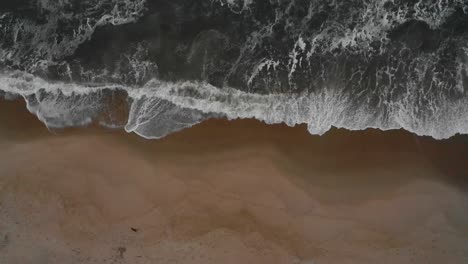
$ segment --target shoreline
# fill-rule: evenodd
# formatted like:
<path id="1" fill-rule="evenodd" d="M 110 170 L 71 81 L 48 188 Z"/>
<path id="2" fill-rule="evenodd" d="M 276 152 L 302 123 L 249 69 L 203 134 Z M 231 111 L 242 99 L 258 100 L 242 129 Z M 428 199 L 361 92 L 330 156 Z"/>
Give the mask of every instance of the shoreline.
<path id="1" fill-rule="evenodd" d="M 86 126 L 50 130 L 32 114 L 27 110 L 23 99 L 11 101 L 0 100 L 0 125 L 11 127 L 12 131 L 0 130 L 0 136 L 25 139 L 40 136 L 50 137 L 93 134 L 104 135 L 121 136 L 130 141 L 144 147 L 185 142 L 190 138 L 201 144 L 212 145 L 219 143 L 223 148 L 231 147 L 240 141 L 251 142 L 273 143 L 284 151 L 291 151 L 290 144 L 298 144 L 310 149 L 318 148 L 322 151 L 350 153 L 356 152 L 372 152 L 417 153 L 436 165 L 437 169 L 452 176 L 464 173 L 456 169 L 457 165 L 468 161 L 468 144 L 468 135 L 457 135 L 448 139 L 437 139 L 427 136 L 419 136 L 403 129 L 385 131 L 371 128 L 365 130 L 355 131 L 344 129 L 333 128 L 324 135 L 311 135 L 307 130 L 306 125 L 290 127 L 285 124 L 267 124 L 254 119 L 240 119 L 231 121 L 226 119 L 211 119 L 174 133 L 160 139 L 147 139 L 134 133 L 128 133 L 122 128 L 107 128 L 97 124 L 93 124 Z M 468 177 L 463 176 L 457 177 L 459 183 L 468 187 Z M 17 116 L 17 120 L 10 116 Z"/>
<path id="2" fill-rule="evenodd" d="M 463 136 L 441 141 L 416 136 L 403 131 L 348 131 L 335 129 L 323 136 L 311 136 L 304 127 L 291 128 L 284 125 L 266 125 L 254 120 L 211 120 L 157 140 L 149 140 L 121 131 L 95 127 L 66 129 L 52 133 L 20 104 L 0 101 L 0 262 L 13 263 L 103 263 L 239 263 L 395 263 L 462 263 L 468 259 L 466 248 L 468 233 L 468 176 L 468 139 Z"/>

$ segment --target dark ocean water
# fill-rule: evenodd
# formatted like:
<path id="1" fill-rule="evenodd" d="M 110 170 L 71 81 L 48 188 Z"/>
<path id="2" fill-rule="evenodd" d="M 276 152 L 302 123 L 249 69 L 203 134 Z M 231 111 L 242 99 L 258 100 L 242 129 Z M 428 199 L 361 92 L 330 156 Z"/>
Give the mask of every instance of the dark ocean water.
<path id="1" fill-rule="evenodd" d="M 371 127 L 384 130 L 403 128 L 419 135 L 427 135 L 438 139 L 468 133 L 468 0 L 347 0 L 197 0 L 18 0 L 0 3 L 0 93 L 8 98 L 21 96 L 27 101 L 28 109 L 49 127 L 77 126 L 97 122 L 105 126 L 120 127 L 148 138 L 159 138 L 212 117 L 239 118 L 254 118 L 268 123 L 307 124 L 311 134 L 323 134 L 332 127 L 360 130 Z"/>

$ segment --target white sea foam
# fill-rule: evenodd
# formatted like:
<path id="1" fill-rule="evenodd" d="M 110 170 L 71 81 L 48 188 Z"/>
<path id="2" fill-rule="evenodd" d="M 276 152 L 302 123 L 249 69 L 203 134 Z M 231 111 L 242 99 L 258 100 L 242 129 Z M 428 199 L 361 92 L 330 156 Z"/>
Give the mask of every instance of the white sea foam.
<path id="1" fill-rule="evenodd" d="M 72 12 L 68 9 L 72 3 L 68 0 L 64 1 L 40 0 L 37 5 L 37 12 L 45 14 L 45 23 L 38 23 L 28 18 L 16 17 L 12 14 L 0 12 L 3 15 L 0 18 L 0 36 L 7 40 L 11 38 L 13 45 L 8 45 L 0 47 L 0 61 L 9 61 L 14 65 L 21 65 L 31 71 L 36 71 L 47 68 L 47 66 L 55 64 L 59 60 L 64 57 L 72 55 L 81 44 L 90 39 L 93 34 L 98 27 L 106 25 L 121 25 L 130 23 L 136 21 L 142 14 L 145 7 L 146 0 L 95 0 L 84 3 L 83 6 L 88 7 L 82 12 Z M 59 27 L 65 21 L 75 26 L 65 29 Z M 28 57 L 28 63 L 23 62 Z"/>
<path id="2" fill-rule="evenodd" d="M 317 93 L 289 94 L 271 94 L 265 95 L 249 93 L 230 88 L 220 89 L 204 82 L 183 82 L 175 83 L 152 80 L 142 87 L 129 87 L 118 85 L 97 85 L 89 86 L 58 82 L 52 83 L 31 75 L 18 72 L 0 75 L 0 90 L 7 93 L 20 95 L 27 101 L 29 110 L 48 126 L 55 127 L 77 126 L 88 124 L 97 118 L 104 109 L 105 91 L 124 91 L 130 100 L 129 114 L 125 128 L 127 132 L 134 132 L 146 138 L 161 138 L 172 132 L 191 126 L 213 116 L 221 116 L 231 119 L 255 118 L 269 124 L 284 123 L 290 126 L 307 123 L 309 133 L 322 135 L 333 127 L 360 130 L 368 128 L 377 128 L 383 130 L 403 128 L 419 135 L 431 136 L 437 139 L 448 138 L 458 133 L 468 134 L 468 100 L 464 97 L 457 100 L 442 99 L 435 101 L 427 113 L 420 111 L 417 101 L 417 90 L 408 89 L 407 93 L 400 99 L 388 104 L 384 110 L 378 111 L 365 104 L 353 104 L 351 97 L 336 87 L 324 89 Z"/>

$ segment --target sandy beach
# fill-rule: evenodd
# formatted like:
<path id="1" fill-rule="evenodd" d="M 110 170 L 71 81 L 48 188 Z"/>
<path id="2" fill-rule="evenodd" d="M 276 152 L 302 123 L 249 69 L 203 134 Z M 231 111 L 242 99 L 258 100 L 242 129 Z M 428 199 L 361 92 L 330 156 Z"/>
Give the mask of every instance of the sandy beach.
<path id="1" fill-rule="evenodd" d="M 0 101 L 0 263 L 18 264 L 85 263 L 303 263 L 311 264 L 393 263 L 468 263 L 468 137 L 462 136 L 442 141 L 418 137 L 403 131 L 346 131 L 336 129 L 321 137 L 308 134 L 305 127 L 270 126 L 253 120 L 211 120 L 159 140 L 147 140 L 122 131 L 93 127 L 50 131 L 26 110 L 22 102 Z"/>

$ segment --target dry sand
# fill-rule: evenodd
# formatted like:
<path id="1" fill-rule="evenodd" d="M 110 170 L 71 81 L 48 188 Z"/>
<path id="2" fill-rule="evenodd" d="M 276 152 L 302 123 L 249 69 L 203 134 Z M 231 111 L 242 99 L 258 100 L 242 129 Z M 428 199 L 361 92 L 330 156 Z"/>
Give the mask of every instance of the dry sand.
<path id="1" fill-rule="evenodd" d="M 0 263 L 16 264 L 33 263 L 303 263 L 313 264 L 378 263 L 468 263 L 468 141 L 465 136 L 443 141 L 420 138 L 401 131 L 381 132 L 372 130 L 357 132 L 335 130 L 322 137 L 310 136 L 303 127 L 268 126 L 251 120 L 235 121 L 213 120 L 160 140 L 150 141 L 118 131 L 92 128 L 50 132 L 18 103 L 0 101 Z"/>

